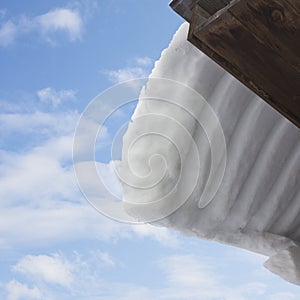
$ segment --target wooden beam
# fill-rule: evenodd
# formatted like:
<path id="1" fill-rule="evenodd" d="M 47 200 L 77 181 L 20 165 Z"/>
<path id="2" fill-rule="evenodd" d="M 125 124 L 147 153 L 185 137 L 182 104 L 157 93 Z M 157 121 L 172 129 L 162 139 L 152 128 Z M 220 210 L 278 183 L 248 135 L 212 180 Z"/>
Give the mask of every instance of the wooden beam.
<path id="1" fill-rule="evenodd" d="M 231 2 L 233 0 L 213 0 L 215 1 L 207 0 L 173 0 L 170 4 L 170 5 L 174 11 L 175 11 L 185 19 L 189 22 L 191 22 L 192 12 L 195 6 L 198 5 L 201 9 L 201 16 L 206 18 L 207 19 L 208 18 L 223 8 Z"/>
<path id="2" fill-rule="evenodd" d="M 219 64 L 292 122 L 300 128 L 300 5 L 300 0 L 234 0 L 230 1 L 219 10 L 207 18 L 203 19 L 203 9 L 207 9 L 204 2 L 196 1 L 192 9 L 193 13 L 190 21 L 191 25 L 188 40 Z"/>

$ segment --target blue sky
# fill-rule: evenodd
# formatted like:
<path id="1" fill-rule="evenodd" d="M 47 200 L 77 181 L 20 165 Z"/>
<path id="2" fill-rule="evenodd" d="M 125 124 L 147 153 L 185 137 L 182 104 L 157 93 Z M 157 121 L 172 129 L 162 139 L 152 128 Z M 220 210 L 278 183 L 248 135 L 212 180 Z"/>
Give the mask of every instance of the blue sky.
<path id="1" fill-rule="evenodd" d="M 164 228 L 158 228 L 147 225 L 132 226 L 118 223 L 104 217 L 95 211 L 82 196 L 77 186 L 72 165 L 72 144 L 74 131 L 80 115 L 89 102 L 102 91 L 121 81 L 147 75 L 183 20 L 168 7 L 168 1 L 157 0 L 51 1 L 11 1 L 1 1 L 0 12 L 0 147 L 0 298 L 12 300 L 21 299 L 122 299 L 126 300 L 145 299 L 263 299 L 280 300 L 299 299 L 300 292 L 298 288 L 281 280 L 263 268 L 262 264 L 266 258 L 249 252 L 218 244 L 181 236 Z M 104 164 L 108 164 L 108 153 L 105 147 L 96 158 Z M 107 142 L 116 125 L 108 122 Z M 126 109 L 124 119 L 130 119 L 131 109 Z"/>

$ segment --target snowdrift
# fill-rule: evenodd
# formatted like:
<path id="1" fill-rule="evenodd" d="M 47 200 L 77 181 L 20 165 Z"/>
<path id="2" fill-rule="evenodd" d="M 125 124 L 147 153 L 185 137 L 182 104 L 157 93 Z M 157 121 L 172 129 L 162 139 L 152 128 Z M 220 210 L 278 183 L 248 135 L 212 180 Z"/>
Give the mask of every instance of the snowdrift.
<path id="1" fill-rule="evenodd" d="M 186 40 L 188 24 L 183 24 L 175 35 L 168 49 L 164 50 L 151 75 L 148 84 L 141 93 L 140 99 L 123 141 L 123 153 L 120 171 L 129 183 L 123 183 L 124 199 L 128 213 L 140 220 L 152 221 L 155 225 L 168 227 L 177 230 L 186 235 L 213 240 L 243 248 L 269 256 L 265 264 L 266 268 L 292 283 L 300 284 L 300 251 L 298 245 L 300 239 L 300 131 L 293 125 L 192 45 Z"/>

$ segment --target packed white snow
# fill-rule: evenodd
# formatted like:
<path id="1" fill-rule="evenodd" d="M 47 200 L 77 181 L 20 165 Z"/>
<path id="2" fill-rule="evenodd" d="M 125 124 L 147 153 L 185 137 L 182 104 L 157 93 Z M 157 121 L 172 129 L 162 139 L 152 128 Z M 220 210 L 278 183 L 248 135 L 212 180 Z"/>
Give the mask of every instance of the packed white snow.
<path id="1" fill-rule="evenodd" d="M 213 240 L 243 248 L 266 255 L 270 257 L 265 264 L 268 269 L 293 283 L 300 284 L 300 251 L 297 244 L 300 239 L 300 130 L 288 121 L 187 41 L 188 24 L 183 24 L 174 37 L 169 47 L 163 52 L 152 73 L 147 87 L 142 91 L 140 99 L 124 139 L 121 173 L 128 179 L 128 184 L 123 182 L 124 198 L 129 214 L 141 220 L 158 216 L 155 225 L 164 226 L 177 230 L 187 235 Z M 216 121 L 210 111 L 203 103 L 201 96 L 208 102 L 222 126 L 227 154 L 222 147 L 222 137 Z M 211 199 L 200 201 L 210 176 L 216 184 L 209 187 Z M 221 148 L 216 163 L 216 171 L 210 175 L 213 158 L 212 148 Z M 174 81 L 174 85 L 163 80 L 151 80 L 151 78 L 166 78 Z M 192 88 L 200 94 L 199 99 L 185 86 Z M 167 99 L 176 99 L 177 106 Z M 188 112 L 179 105 L 185 107 L 189 101 Z M 196 121 L 206 119 L 202 126 Z M 226 169 L 223 163 L 226 155 Z"/>

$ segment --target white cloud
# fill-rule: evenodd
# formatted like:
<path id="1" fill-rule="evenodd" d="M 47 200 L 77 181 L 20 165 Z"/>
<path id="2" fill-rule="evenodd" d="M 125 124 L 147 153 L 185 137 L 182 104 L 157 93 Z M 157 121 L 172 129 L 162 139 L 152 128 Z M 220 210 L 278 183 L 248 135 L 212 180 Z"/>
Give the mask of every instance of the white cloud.
<path id="1" fill-rule="evenodd" d="M 116 70 L 112 70 L 105 72 L 108 76 L 111 81 L 115 83 L 118 83 L 134 79 L 139 78 L 144 78 L 148 76 L 148 72 L 144 69 L 140 67 L 130 67 L 121 69 Z"/>
<path id="2" fill-rule="evenodd" d="M 24 205 L 17 207 L 1 208 L 0 218 L 0 249 L 20 248 L 24 247 L 32 249 L 44 248 L 57 245 L 65 245 L 72 242 L 79 241 L 83 242 L 89 240 L 103 240 L 107 241 L 118 240 L 129 236 L 128 228 L 119 223 L 110 220 L 104 217 L 97 212 L 87 203 L 79 204 L 66 203 L 57 201 L 58 202 L 35 208 L 28 205 Z"/>
<path id="3" fill-rule="evenodd" d="M 65 90 L 57 91 L 51 87 L 47 87 L 36 92 L 41 102 L 46 103 L 50 103 L 55 108 L 63 102 L 69 100 L 74 100 L 77 92 L 71 89 L 69 90 Z"/>
<path id="4" fill-rule="evenodd" d="M 138 65 L 143 66 L 151 66 L 153 63 L 153 59 L 152 59 L 148 57 L 139 57 L 135 58 L 135 59 Z"/>
<path id="5" fill-rule="evenodd" d="M 176 255 L 167 258 L 160 262 L 160 266 L 166 273 L 168 281 L 172 286 L 176 286 L 184 288 L 189 287 L 191 288 L 197 286 L 205 286 L 207 290 L 214 286 L 218 283 L 218 279 L 211 269 L 208 265 L 198 260 L 194 256 L 190 255 L 178 256 L 180 255 Z"/>
<path id="6" fill-rule="evenodd" d="M 179 240 L 176 236 L 174 232 L 172 232 L 166 228 L 154 226 L 149 224 L 138 224 L 140 225 L 136 225 L 132 226 L 132 230 L 139 236 L 141 237 L 145 237 L 149 238 L 150 237 L 157 241 L 161 244 L 168 247 L 172 247 L 176 248 L 180 245 L 180 241 Z"/>
<path id="7" fill-rule="evenodd" d="M 72 164 L 72 156 L 73 134 L 78 116 L 77 112 L 65 113 L 43 113 L 38 111 L 33 113 L 21 114 L 4 114 L 0 115 L 1 137 L 14 136 L 21 132 L 27 138 L 17 151 L 11 152 L 8 145 L 6 151 L 1 150 L 0 171 L 0 248 L 7 248 L 24 246 L 31 247 L 40 247 L 82 239 L 114 239 L 128 235 L 128 228 L 106 218 L 95 211 L 82 196 L 77 186 Z M 29 147 L 31 139 L 39 137 L 36 145 Z M 44 131 L 46 136 L 42 139 L 38 136 Z"/>
<path id="8" fill-rule="evenodd" d="M 115 171 L 119 162 L 120 161 L 110 161 L 110 162 L 106 164 L 100 163 L 96 163 L 96 167 L 98 172 L 98 174 L 106 189 L 108 191 L 118 199 L 122 200 L 122 188 Z M 90 182 L 94 182 L 92 178 L 89 178 Z M 97 185 L 97 182 L 94 183 Z"/>
<path id="9" fill-rule="evenodd" d="M 115 260 L 107 252 L 95 251 L 82 255 L 77 252 L 67 258 L 61 254 L 43 255 L 27 255 L 20 259 L 18 263 L 13 266 L 13 270 L 26 279 L 35 287 L 29 289 L 27 285 L 18 282 L 15 286 L 20 286 L 24 288 L 24 296 L 27 290 L 38 299 L 42 293 L 44 299 L 50 298 L 57 299 L 81 299 L 98 300 L 102 299 L 109 300 L 119 299 L 124 300 L 140 299 L 149 300 L 155 299 L 160 300 L 179 300 L 183 299 L 196 300 L 200 299 L 211 300 L 219 299 L 230 300 L 271 299 L 269 300 L 286 299 L 291 300 L 296 298 L 292 292 L 280 292 L 274 293 L 274 287 L 261 282 L 250 282 L 242 283 L 220 275 L 220 265 L 204 258 L 189 254 L 168 256 L 153 265 L 159 268 L 152 272 L 162 270 L 164 275 L 159 286 L 153 287 L 149 281 L 142 285 L 132 284 L 125 278 L 121 281 L 108 280 L 103 276 L 108 267 L 116 266 Z M 118 273 L 119 269 L 114 267 L 111 271 Z M 56 289 L 58 284 L 62 289 Z M 117 266 L 124 263 L 119 261 Z M 268 291 L 271 287 L 273 294 Z M 28 295 L 27 299 L 31 299 Z"/>
<path id="10" fill-rule="evenodd" d="M 288 292 L 283 292 L 279 293 L 276 293 L 271 295 L 266 299 L 271 300 L 290 300 L 297 299 L 296 295 L 292 293 Z"/>
<path id="11" fill-rule="evenodd" d="M 56 8 L 42 15 L 38 16 L 33 20 L 40 29 L 46 34 L 59 31 L 64 32 L 69 36 L 70 40 L 80 39 L 82 30 L 83 24 L 80 14 L 76 11 L 64 8 Z"/>
<path id="12" fill-rule="evenodd" d="M 112 240 L 134 236 L 151 238 L 166 246 L 174 247 L 178 245 L 177 238 L 166 229 L 147 225 L 143 225 L 135 227 L 128 226 L 113 221 L 96 212 L 82 196 L 77 186 L 72 164 L 72 155 L 73 135 L 79 116 L 78 112 L 59 112 L 45 113 L 37 110 L 31 113 L 0 113 L 0 133 L 3 138 L 23 134 L 25 138 L 17 150 L 11 151 L 8 144 L 1 152 L 0 167 L 0 249 L 22 247 L 42 247 L 66 243 L 72 241 L 93 239 Z M 112 164 L 100 164 L 96 165 L 101 168 L 103 177 L 110 190 L 120 197 L 121 194 L 120 187 L 112 170 Z M 85 131 L 98 130 L 99 125 L 95 123 L 87 123 Z M 37 139 L 33 146 L 29 143 L 33 139 Z M 97 186 L 97 190 L 104 195 L 103 191 Z M 105 260 L 105 254 L 101 257 Z"/>
<path id="13" fill-rule="evenodd" d="M 158 262 L 159 266 L 165 274 L 167 279 L 167 287 L 160 293 L 161 297 L 156 298 L 164 300 L 167 299 L 201 299 L 212 300 L 216 299 L 233 300 L 255 299 L 261 296 L 265 297 L 267 286 L 266 284 L 259 282 L 236 283 L 232 285 L 225 282 L 229 279 L 220 274 L 220 265 L 212 260 L 210 260 L 206 257 L 198 257 L 194 255 L 188 254 L 186 255 L 176 255 L 170 256 Z"/>
<path id="14" fill-rule="evenodd" d="M 12 268 L 15 274 L 19 278 L 23 278 L 23 281 L 34 285 L 33 289 L 28 288 L 25 284 L 17 282 L 13 280 L 6 285 L 10 287 L 7 291 L 8 295 L 14 292 L 16 296 L 12 300 L 21 298 L 31 299 L 28 295 L 31 295 L 32 299 L 69 299 L 77 298 L 84 299 L 94 299 L 92 295 L 98 295 L 97 299 L 103 299 L 99 296 L 105 294 L 104 289 L 108 289 L 112 288 L 113 284 L 105 283 L 103 279 L 103 272 L 107 270 L 107 267 L 112 267 L 116 264 L 113 259 L 107 252 L 96 251 L 87 253 L 83 256 L 76 252 L 66 257 L 60 253 L 37 255 L 27 255 L 22 257 Z M 20 287 L 16 290 L 22 290 L 18 293 L 13 291 L 13 287 Z M 34 295 L 39 298 L 33 298 Z"/>
<path id="15" fill-rule="evenodd" d="M 173 247 L 177 245 L 176 237 L 164 228 L 158 228 L 148 225 L 132 227 L 112 221 L 98 213 L 82 196 L 77 186 L 72 164 L 72 155 L 73 135 L 79 116 L 78 112 L 59 112 L 45 113 L 37 110 L 31 113 L 6 113 L 0 114 L 0 133 L 3 138 L 23 133 L 25 138 L 18 149 L 12 152 L 8 145 L 1 151 L 0 168 L 0 249 L 4 249 L 24 247 L 35 248 L 68 243 L 72 241 L 97 239 L 106 240 L 113 240 L 135 236 L 152 238 L 162 244 Z M 98 164 L 101 168 L 102 174 L 111 190 L 120 195 L 120 191 L 111 168 L 111 164 Z M 88 131 L 99 125 L 94 123 L 86 125 Z M 110 258 L 102 254 L 102 259 L 111 264 Z M 32 146 L 29 141 L 38 137 L 36 143 Z"/>
<path id="16" fill-rule="evenodd" d="M 7 300 L 32 299 L 45 299 L 42 294 L 40 290 L 36 287 L 31 288 L 26 285 L 15 280 L 13 280 L 6 284 L 7 296 Z"/>
<path id="17" fill-rule="evenodd" d="M 17 32 L 17 28 L 15 24 L 11 21 L 7 21 L 7 22 L 0 26 L 0 46 L 5 47 L 6 47 L 12 44 L 14 41 L 16 37 Z"/>
<path id="18" fill-rule="evenodd" d="M 0 163 L 1 167 L 0 172 L 0 194 L 2 206 L 8 206 L 25 204 L 29 207 L 33 205 L 37 207 L 45 206 L 55 199 L 67 199 L 74 200 L 78 198 L 78 193 L 71 163 L 72 154 L 73 134 L 77 118 L 77 114 L 51 114 L 39 112 L 35 112 L 32 114 L 4 114 L 0 116 L 1 132 L 3 136 L 22 132 L 29 143 L 32 136 L 39 136 L 43 131 L 45 138 L 40 140 L 37 145 L 29 150 L 23 145 L 26 150 L 21 150 L 18 152 L 2 151 Z"/>
<path id="19" fill-rule="evenodd" d="M 149 76 L 150 70 L 151 65 L 152 67 L 153 61 L 151 58 L 147 57 L 138 57 L 134 59 L 134 61 L 133 65 L 128 67 L 122 68 L 115 70 L 110 70 L 104 71 L 104 72 L 113 83 L 119 83 L 130 80 L 140 78 L 145 78 Z"/>
<path id="20" fill-rule="evenodd" d="M 72 273 L 74 268 L 73 268 L 72 264 L 59 254 L 55 254 L 51 255 L 37 255 L 39 256 L 28 255 L 22 258 L 13 268 L 14 271 L 24 274 L 27 277 L 32 278 L 37 281 L 43 281 L 47 283 L 53 284 L 57 284 L 69 288 L 74 279 Z"/>
<path id="21" fill-rule="evenodd" d="M 79 113 L 75 111 L 73 112 L 65 112 L 51 113 L 39 111 L 35 111 L 31 113 L 0 113 L 0 128 L 1 136 L 19 133 L 30 135 L 33 137 L 36 135 L 40 136 L 42 135 L 48 138 L 58 136 L 63 136 L 72 134 L 77 123 L 79 117 Z M 43 141 L 41 139 L 41 144 Z"/>
<path id="22" fill-rule="evenodd" d="M 104 252 L 99 252 L 99 257 L 101 261 L 107 265 L 112 266 L 116 265 L 115 264 L 115 262 L 114 259 L 108 254 L 110 253 Z"/>
<path id="23" fill-rule="evenodd" d="M 72 141 L 72 136 L 66 136 L 51 139 L 46 143 L 24 154 L 12 154 L 6 153 L 1 168 L 0 192 L 1 196 L 0 225 L 0 247 L 19 247 L 20 245 L 33 247 L 66 242 L 82 239 L 106 239 L 122 237 L 129 229 L 98 214 L 82 197 L 77 187 L 72 167 L 69 162 L 64 166 L 66 160 L 71 159 Z"/>
<path id="24" fill-rule="evenodd" d="M 56 38 L 58 33 L 64 34 L 71 41 L 75 41 L 81 39 L 84 24 L 83 19 L 78 10 L 66 8 L 55 8 L 43 14 L 33 17 L 27 17 L 26 15 L 5 21 L 0 28 L 0 46 L 5 47 L 11 45 L 16 39 L 17 35 L 40 34 L 44 40 L 53 45 L 56 45 Z M 4 18 L 6 14 L 2 14 L 2 18 Z"/>
<path id="25" fill-rule="evenodd" d="M 73 201 L 79 198 L 78 192 L 75 181 L 71 161 L 73 137 L 70 133 L 69 135 L 56 136 L 49 138 L 43 143 L 25 152 L 15 153 L 6 151 L 2 153 L 2 158 L 0 162 L 1 168 L 0 173 L 1 177 L 0 184 L 0 196 L 3 201 L 1 202 L 2 206 L 9 205 L 9 206 L 16 205 L 26 204 L 30 206 L 40 207 L 60 199 L 67 199 Z"/>

